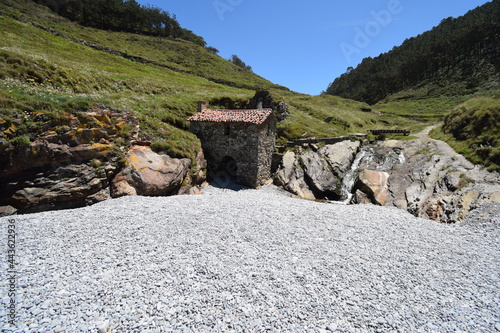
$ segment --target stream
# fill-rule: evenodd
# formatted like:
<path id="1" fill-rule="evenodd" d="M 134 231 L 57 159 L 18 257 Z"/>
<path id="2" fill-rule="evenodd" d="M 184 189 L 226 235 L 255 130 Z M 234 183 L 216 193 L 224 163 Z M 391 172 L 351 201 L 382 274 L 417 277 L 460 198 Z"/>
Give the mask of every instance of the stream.
<path id="1" fill-rule="evenodd" d="M 391 170 L 395 164 L 400 164 L 405 162 L 405 157 L 402 151 L 391 150 L 390 152 L 381 153 L 376 151 L 377 143 L 368 145 L 362 146 L 354 159 L 350 169 L 345 175 L 342 180 L 340 197 L 339 202 L 345 204 L 351 204 L 353 196 L 353 190 L 356 183 L 357 182 L 360 169 L 383 170 Z"/>

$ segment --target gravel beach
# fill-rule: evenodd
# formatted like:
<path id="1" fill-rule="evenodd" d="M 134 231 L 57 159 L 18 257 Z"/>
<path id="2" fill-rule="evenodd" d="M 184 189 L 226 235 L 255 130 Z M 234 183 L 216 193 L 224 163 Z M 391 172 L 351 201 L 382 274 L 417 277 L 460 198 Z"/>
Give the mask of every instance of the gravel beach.
<path id="1" fill-rule="evenodd" d="M 403 210 L 369 205 L 348 206 L 293 198 L 273 187 L 235 191 L 210 187 L 200 196 L 149 197 L 131 196 L 103 202 L 90 207 L 1 218 L 1 290 L 0 327 L 4 332 L 368 332 L 500 332 L 500 221 L 498 206 L 473 215 L 467 223 L 451 225 L 416 218 Z M 16 260 L 15 309 L 17 328 L 8 324 L 9 301 L 8 225 L 14 223 L 16 232 L 15 249 Z"/>

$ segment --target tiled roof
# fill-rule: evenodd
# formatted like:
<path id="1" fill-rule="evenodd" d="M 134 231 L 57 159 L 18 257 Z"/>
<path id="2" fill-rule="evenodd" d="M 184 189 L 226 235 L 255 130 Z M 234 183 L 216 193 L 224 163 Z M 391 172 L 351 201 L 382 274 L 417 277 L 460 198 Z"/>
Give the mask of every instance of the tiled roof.
<path id="1" fill-rule="evenodd" d="M 208 122 L 240 122 L 258 124 L 262 124 L 268 117 L 272 113 L 272 109 L 254 109 L 232 110 L 206 109 L 192 116 L 188 119 L 189 121 Z"/>

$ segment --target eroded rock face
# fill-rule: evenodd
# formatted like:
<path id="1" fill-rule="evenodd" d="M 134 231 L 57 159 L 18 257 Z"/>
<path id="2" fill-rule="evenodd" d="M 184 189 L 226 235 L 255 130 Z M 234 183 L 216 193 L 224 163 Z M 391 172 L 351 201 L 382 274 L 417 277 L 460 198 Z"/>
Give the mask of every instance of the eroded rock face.
<path id="1" fill-rule="evenodd" d="M 94 168 L 85 164 L 63 164 L 37 174 L 34 179 L 24 181 L 9 199 L 8 203 L 23 213 L 29 213 L 52 209 L 71 208 L 80 207 L 107 199 L 110 193 L 105 190 L 107 186 L 107 180 L 106 176 L 102 174 L 98 174 Z"/>
<path id="2" fill-rule="evenodd" d="M 305 199 L 315 199 L 313 192 L 309 188 L 304 179 L 304 171 L 298 159 L 299 158 L 293 151 L 289 151 L 283 156 L 282 165 L 277 172 L 274 180 L 276 185 L 280 186 L 294 194 L 295 194 Z"/>
<path id="3" fill-rule="evenodd" d="M 389 193 L 388 182 L 390 176 L 388 172 L 382 171 L 373 170 L 365 169 L 360 172 L 358 178 L 357 187 L 361 192 L 365 193 L 370 200 L 374 203 L 380 205 L 385 205 L 388 201 L 389 197 Z"/>
<path id="4" fill-rule="evenodd" d="M 83 144 L 78 146 L 72 147 L 62 144 L 56 144 L 43 141 L 35 141 L 28 148 L 20 150 L 11 150 L 2 156 L 6 162 L 0 174 L 2 178 L 18 174 L 33 169 L 57 165 L 63 163 L 79 163 L 88 161 L 92 159 L 105 159 L 107 155 L 114 146 L 110 144 Z"/>
<path id="5" fill-rule="evenodd" d="M 416 216 L 447 223 L 452 223 L 464 220 L 470 212 L 488 202 L 500 201 L 500 183 L 498 175 L 492 174 L 472 164 L 460 155 L 456 154 L 443 142 L 431 140 L 412 140 L 408 141 L 389 141 L 381 143 L 372 148 L 374 155 L 368 162 L 361 165 L 362 170 L 359 175 L 359 180 L 354 190 L 359 192 L 354 196 L 362 201 L 368 197 L 373 203 L 388 206 L 395 206 L 408 211 Z M 374 195 L 376 190 L 382 187 L 388 189 L 382 191 L 381 200 L 377 200 Z M 387 178 L 379 176 L 381 172 L 387 173 Z"/>
<path id="6" fill-rule="evenodd" d="M 305 149 L 300 150 L 296 153 L 292 151 L 286 152 L 276 173 L 274 180 L 275 184 L 303 198 L 310 199 L 337 199 L 340 194 L 340 180 L 350 168 L 351 164 L 360 145 L 360 142 L 355 142 L 345 141 L 319 148 Z"/>
<path id="7" fill-rule="evenodd" d="M 346 202 L 394 206 L 408 211 L 416 216 L 447 223 L 459 222 L 467 218 L 470 212 L 492 202 L 500 202 L 500 178 L 497 173 L 490 173 L 466 160 L 463 156 L 457 154 L 444 142 L 427 139 L 418 139 L 407 141 L 388 141 L 362 147 L 358 155 L 354 157 L 359 148 L 359 142 L 343 142 L 318 149 L 300 150 L 296 153 L 290 151 L 285 154 L 275 177 L 275 184 L 291 192 L 304 198 L 343 200 L 345 195 L 335 196 L 339 193 L 340 179 L 350 179 L 353 186 Z"/>
<path id="8" fill-rule="evenodd" d="M 128 166 L 117 175 L 113 180 L 111 186 L 111 197 L 117 197 L 134 194 L 149 196 L 162 196 L 176 194 L 179 190 L 184 179 L 189 171 L 190 163 L 190 159 L 178 159 L 172 158 L 167 155 L 160 155 L 152 151 L 149 147 L 139 146 L 133 146 L 130 150 L 127 157 Z"/>
<path id="9" fill-rule="evenodd" d="M 0 119 L 0 216 L 49 210 L 80 207 L 102 201 L 110 198 L 110 184 L 113 179 L 113 191 L 116 196 L 139 194 L 146 195 L 165 195 L 176 194 L 182 182 L 186 179 L 185 193 L 196 192 L 188 188 L 202 184 L 205 179 L 206 162 L 201 152 L 197 155 L 196 171 L 190 178 L 186 178 L 189 169 L 189 160 L 179 160 L 163 155 L 154 154 L 149 148 L 150 142 L 140 139 L 138 120 L 129 112 L 109 109 L 104 106 L 97 106 L 85 111 L 70 112 L 59 118 L 48 117 L 42 112 L 25 113 L 9 120 Z M 130 142 L 133 148 L 129 165 L 116 177 L 123 166 L 123 158 Z M 38 123 L 30 134 L 21 135 L 20 130 L 32 122 Z"/>
<path id="10" fill-rule="evenodd" d="M 51 143 L 41 140 L 37 140 L 24 149 L 8 146 L 3 149 L 1 156 L 3 162 L 0 172 L 0 206 L 5 207 L 3 214 L 24 213 L 36 212 L 44 210 L 79 207 L 104 200 L 109 197 L 109 193 L 106 189 L 114 169 L 111 163 L 99 161 L 107 161 L 113 148 L 113 144 L 84 144 L 72 147 L 62 144 Z M 94 159 L 102 164 L 100 168 L 91 166 L 90 161 Z"/>
<path id="11" fill-rule="evenodd" d="M 303 167 L 305 174 L 305 179 L 312 191 L 319 197 L 332 197 L 338 186 L 338 181 L 331 167 L 326 160 L 317 153 L 312 151 L 308 151 L 300 155 L 300 162 Z"/>
<path id="12" fill-rule="evenodd" d="M 339 178 L 343 178 L 345 174 L 349 171 L 352 163 L 356 155 L 360 148 L 361 143 L 358 141 L 343 141 L 338 143 L 330 145 L 320 148 L 318 152 L 328 163 L 332 169 L 333 173 Z"/>

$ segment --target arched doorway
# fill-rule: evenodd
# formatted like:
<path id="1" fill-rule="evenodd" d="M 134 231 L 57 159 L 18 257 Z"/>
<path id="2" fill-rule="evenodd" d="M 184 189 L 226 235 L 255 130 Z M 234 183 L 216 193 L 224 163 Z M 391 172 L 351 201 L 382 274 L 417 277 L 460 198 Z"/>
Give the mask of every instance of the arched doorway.
<path id="1" fill-rule="evenodd" d="M 237 171 L 238 169 L 236 161 L 231 157 L 229 156 L 225 156 L 221 162 L 220 167 L 219 169 L 223 172 L 227 173 L 228 177 L 235 178 L 237 175 Z"/>
<path id="2" fill-rule="evenodd" d="M 230 187 L 235 183 L 237 178 L 237 174 L 238 168 L 237 163 L 231 156 L 225 156 L 221 161 L 217 167 L 214 171 L 215 171 L 212 176 L 212 181 L 216 187 L 223 187 L 221 188 Z"/>

